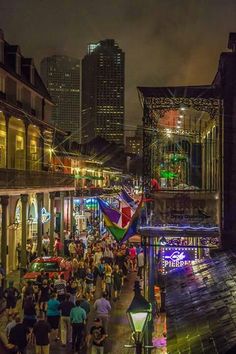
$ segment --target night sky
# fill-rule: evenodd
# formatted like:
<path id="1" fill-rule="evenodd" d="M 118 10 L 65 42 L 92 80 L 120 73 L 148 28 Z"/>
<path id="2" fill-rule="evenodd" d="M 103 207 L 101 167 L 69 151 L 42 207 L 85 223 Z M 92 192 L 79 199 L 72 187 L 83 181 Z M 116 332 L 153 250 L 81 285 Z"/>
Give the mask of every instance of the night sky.
<path id="1" fill-rule="evenodd" d="M 56 54 L 63 54 L 75 57 L 82 58 L 86 51 L 88 43 L 107 38 L 114 38 L 126 53 L 126 135 L 134 129 L 136 124 L 140 122 L 142 114 L 136 91 L 136 86 L 156 86 L 206 84 L 211 83 L 217 69 L 219 56 L 222 51 L 226 50 L 229 31 L 236 31 L 236 0 L 0 0 L 0 26 L 4 31 L 6 40 L 13 44 L 19 44 L 24 56 L 33 57 L 37 66 L 44 56 Z"/>

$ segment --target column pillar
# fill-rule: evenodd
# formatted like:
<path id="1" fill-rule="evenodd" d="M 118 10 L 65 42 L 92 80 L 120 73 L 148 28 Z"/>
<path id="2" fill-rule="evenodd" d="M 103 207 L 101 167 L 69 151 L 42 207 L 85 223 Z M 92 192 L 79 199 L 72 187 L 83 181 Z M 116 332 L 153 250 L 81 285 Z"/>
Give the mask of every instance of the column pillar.
<path id="1" fill-rule="evenodd" d="M 54 206 L 55 196 L 55 192 L 51 192 L 49 193 L 50 203 L 50 255 L 53 255 L 54 251 Z"/>
<path id="2" fill-rule="evenodd" d="M 42 254 L 42 217 L 43 199 L 43 193 L 36 193 L 37 203 L 38 216 L 37 223 L 37 255 L 39 258 Z"/>
<path id="3" fill-rule="evenodd" d="M 28 195 L 26 194 L 22 194 L 21 197 L 22 210 L 21 229 L 21 234 L 22 232 L 21 239 L 22 237 L 21 244 L 21 275 L 24 275 L 24 273 L 27 267 L 27 255 L 26 251 L 27 231 L 27 211 L 28 199 Z"/>
<path id="4" fill-rule="evenodd" d="M 64 256 L 64 242 L 65 238 L 64 231 L 64 208 L 65 194 L 64 192 L 60 192 L 60 207 L 61 211 L 60 228 L 60 239 L 63 245 L 63 249 L 62 253 Z"/>
<path id="5" fill-rule="evenodd" d="M 73 203 L 74 191 L 71 191 L 70 194 L 70 231 L 72 235 L 73 231 L 73 210 L 74 212 L 73 207 Z"/>
<path id="6" fill-rule="evenodd" d="M 1 262 L 3 267 L 6 273 L 7 259 L 7 230 L 8 232 L 7 225 L 7 212 L 9 197 L 7 196 L 1 196 L 0 201 L 0 202 L 2 206 L 2 232 L 0 236 L 1 236 Z"/>

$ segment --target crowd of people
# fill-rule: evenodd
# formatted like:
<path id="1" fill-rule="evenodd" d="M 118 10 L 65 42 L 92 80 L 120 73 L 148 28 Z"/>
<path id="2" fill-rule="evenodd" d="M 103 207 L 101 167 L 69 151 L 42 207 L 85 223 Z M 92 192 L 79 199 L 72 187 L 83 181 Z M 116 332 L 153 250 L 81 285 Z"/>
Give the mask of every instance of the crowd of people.
<path id="1" fill-rule="evenodd" d="M 144 263 L 144 254 L 141 246 L 127 245 L 117 245 L 108 235 L 101 239 L 95 239 L 77 240 L 72 236 L 67 244 L 67 251 L 71 261 L 72 271 L 68 279 L 62 274 L 55 273 L 52 279 L 49 274 L 42 270 L 35 282 L 27 281 L 19 291 L 11 282 L 2 294 L 6 300 L 8 321 L 4 337 L 1 333 L 0 353 L 18 353 L 25 354 L 27 346 L 35 344 L 35 354 L 49 354 L 51 342 L 56 341 L 61 345 L 71 349 L 75 352 L 86 353 L 90 351 L 94 354 L 104 352 L 104 344 L 109 334 L 109 320 L 112 307 L 119 298 L 124 283 L 129 272 L 135 271 L 142 280 Z M 55 253 L 60 252 L 60 248 L 55 247 Z"/>

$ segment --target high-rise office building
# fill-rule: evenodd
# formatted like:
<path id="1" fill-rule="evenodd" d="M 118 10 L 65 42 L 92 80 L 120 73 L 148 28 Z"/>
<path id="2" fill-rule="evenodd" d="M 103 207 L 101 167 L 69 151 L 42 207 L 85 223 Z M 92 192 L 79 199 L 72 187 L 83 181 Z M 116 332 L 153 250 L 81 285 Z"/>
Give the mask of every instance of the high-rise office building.
<path id="1" fill-rule="evenodd" d="M 81 117 L 82 123 L 82 142 L 86 143 L 91 140 L 96 136 L 100 136 L 111 142 L 119 144 L 124 144 L 124 79 L 125 55 L 116 42 L 112 39 L 106 39 L 94 44 L 88 44 L 88 52 L 82 60 L 82 113 Z"/>
<path id="2" fill-rule="evenodd" d="M 52 118 L 52 122 L 56 127 L 72 133 L 71 137 L 71 141 L 75 141 L 80 142 L 80 132 L 81 134 L 80 125 L 80 60 L 68 57 L 67 56 L 53 55 L 53 56 L 44 58 L 41 62 L 40 70 L 42 78 L 46 86 L 55 105 L 53 109 Z"/>

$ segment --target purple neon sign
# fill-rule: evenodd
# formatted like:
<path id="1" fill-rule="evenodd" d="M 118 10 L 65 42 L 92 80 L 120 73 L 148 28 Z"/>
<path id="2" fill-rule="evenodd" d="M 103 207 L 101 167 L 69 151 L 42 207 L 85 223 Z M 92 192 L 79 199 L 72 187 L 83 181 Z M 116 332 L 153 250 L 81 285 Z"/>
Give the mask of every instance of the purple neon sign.
<path id="1" fill-rule="evenodd" d="M 167 248 L 163 249 L 162 260 L 162 264 L 163 268 L 167 271 L 173 268 L 176 268 L 185 266 L 190 264 L 197 259 L 197 249 L 195 248 L 174 248 L 170 247 L 172 248 Z"/>

